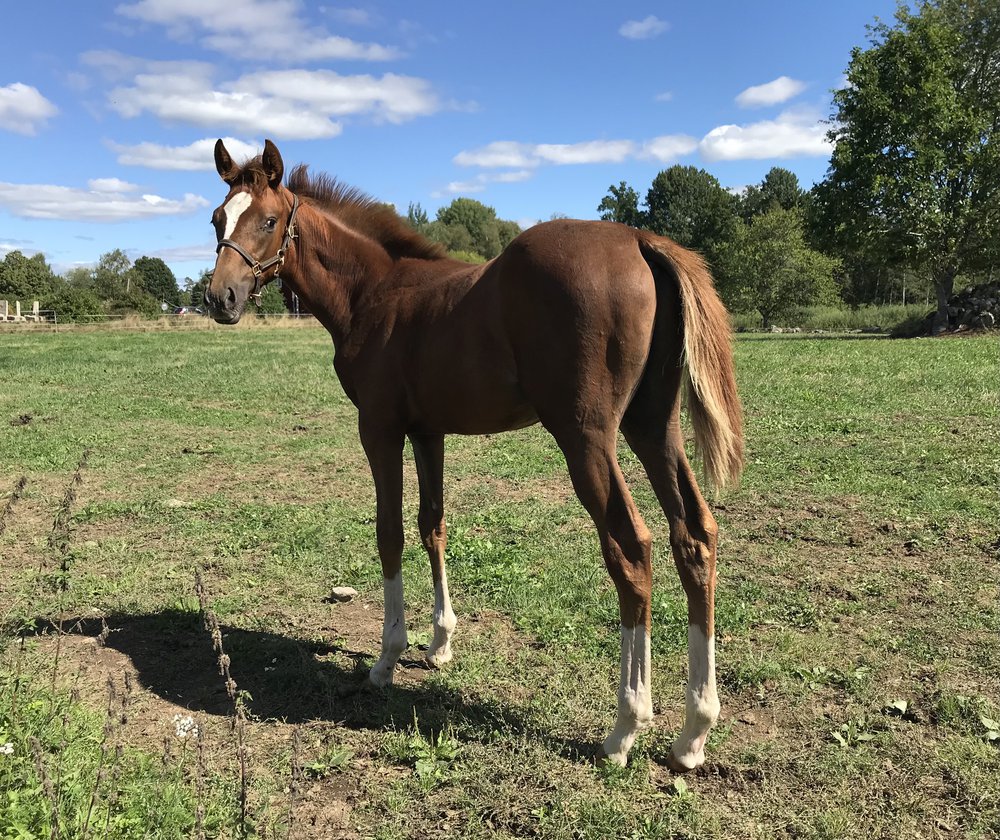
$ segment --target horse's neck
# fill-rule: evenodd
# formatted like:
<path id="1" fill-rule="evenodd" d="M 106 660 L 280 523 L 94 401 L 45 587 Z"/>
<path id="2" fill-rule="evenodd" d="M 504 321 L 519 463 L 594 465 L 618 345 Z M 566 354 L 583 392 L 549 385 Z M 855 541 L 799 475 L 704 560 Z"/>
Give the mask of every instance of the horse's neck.
<path id="1" fill-rule="evenodd" d="M 338 349 L 352 333 L 356 305 L 360 292 L 375 291 L 391 268 L 392 261 L 379 245 L 305 204 L 299 211 L 298 232 L 293 258 L 282 272 L 292 288 L 306 303 L 311 311 L 330 333 Z"/>

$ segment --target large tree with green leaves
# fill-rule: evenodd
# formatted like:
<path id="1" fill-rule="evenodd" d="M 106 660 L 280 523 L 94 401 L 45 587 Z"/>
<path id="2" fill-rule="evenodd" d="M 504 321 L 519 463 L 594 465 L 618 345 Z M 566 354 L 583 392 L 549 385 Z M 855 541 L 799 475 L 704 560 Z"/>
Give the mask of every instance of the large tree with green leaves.
<path id="1" fill-rule="evenodd" d="M 28 257 L 18 250 L 12 250 L 6 254 L 0 264 L 0 299 L 6 299 L 11 302 L 18 301 L 28 305 L 35 300 L 44 301 L 57 284 L 57 279 L 41 253 Z"/>
<path id="2" fill-rule="evenodd" d="M 707 257 L 711 263 L 716 264 L 722 246 L 732 238 L 737 221 L 735 197 L 720 185 L 718 180 L 707 171 L 690 166 L 675 165 L 659 173 L 654 179 L 646 197 L 647 215 L 647 226 L 657 233 L 668 236 L 683 246 L 695 249 Z"/>
<path id="3" fill-rule="evenodd" d="M 639 193 L 625 182 L 621 181 L 617 187 L 613 185 L 609 187 L 608 195 L 603 198 L 597 208 L 602 220 L 617 222 L 638 228 L 646 227 L 648 221 L 646 213 L 639 208 Z"/>
<path id="4" fill-rule="evenodd" d="M 759 185 L 749 185 L 738 200 L 739 214 L 747 221 L 754 217 L 777 207 L 788 209 L 802 208 L 806 202 L 808 194 L 801 188 L 797 176 L 791 171 L 781 167 L 773 167 L 765 176 Z"/>
<path id="5" fill-rule="evenodd" d="M 175 307 L 179 302 L 180 291 L 175 277 L 172 271 L 161 258 L 143 256 L 136 259 L 133 268 L 140 276 L 142 288 L 156 299 Z"/>
<path id="6" fill-rule="evenodd" d="M 855 48 L 847 72 L 847 85 L 834 94 L 834 125 L 828 136 L 835 146 L 827 178 L 816 188 L 820 221 L 840 248 L 877 256 L 886 263 L 927 270 L 933 278 L 939 306 L 933 326 L 938 331 L 947 325 L 947 305 L 957 275 L 991 268 L 1000 257 L 1000 146 L 997 131 L 1000 120 L 1000 3 L 996 0 L 921 0 L 914 13 L 901 3 L 893 26 L 881 21 L 871 28 L 872 44 L 868 49 Z"/>
<path id="7" fill-rule="evenodd" d="M 444 245 L 447 250 L 460 258 L 470 255 L 476 258 L 491 259 L 496 256 L 522 231 L 516 222 L 499 219 L 494 208 L 473 199 L 461 197 L 453 200 L 449 205 L 439 208 L 434 222 L 428 222 L 427 215 L 419 205 L 410 205 L 407 216 L 409 224 L 429 238 Z"/>
<path id="8" fill-rule="evenodd" d="M 720 259 L 725 269 L 726 282 L 721 289 L 727 305 L 739 310 L 760 312 L 763 326 L 767 327 L 799 306 L 836 302 L 838 298 L 834 274 L 838 267 L 838 261 L 810 248 L 805 241 L 801 210 L 775 206 L 746 222 L 738 221 L 732 238 L 721 248 Z"/>

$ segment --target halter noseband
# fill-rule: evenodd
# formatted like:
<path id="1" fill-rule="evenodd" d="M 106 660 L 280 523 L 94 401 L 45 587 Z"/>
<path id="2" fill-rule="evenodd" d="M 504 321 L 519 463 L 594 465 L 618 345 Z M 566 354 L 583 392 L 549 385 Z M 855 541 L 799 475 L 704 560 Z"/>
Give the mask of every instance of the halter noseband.
<path id="1" fill-rule="evenodd" d="M 254 258 L 241 246 L 230 239 L 223 239 L 218 242 L 216 251 L 218 255 L 225 246 L 237 251 L 250 267 L 253 273 L 255 283 L 253 292 L 248 295 L 259 309 L 261 305 L 261 290 L 264 284 L 263 274 L 272 267 L 276 266 L 274 277 L 276 279 L 285 259 L 288 250 L 292 242 L 298 235 L 295 226 L 295 218 L 299 203 L 298 195 L 293 193 L 293 202 L 281 246 L 274 256 L 262 263 Z"/>

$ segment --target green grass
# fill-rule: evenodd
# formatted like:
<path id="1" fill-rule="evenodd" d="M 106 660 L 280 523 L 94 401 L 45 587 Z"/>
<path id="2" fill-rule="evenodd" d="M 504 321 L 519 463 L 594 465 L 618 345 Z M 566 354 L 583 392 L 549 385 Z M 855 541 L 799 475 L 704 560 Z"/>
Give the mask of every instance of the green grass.
<path id="1" fill-rule="evenodd" d="M 746 414 L 748 465 L 742 486 L 712 502 L 721 527 L 717 657 L 724 716 L 709 739 L 709 765 L 678 783 L 663 762 L 682 715 L 687 621 L 663 520 L 636 459 L 622 446 L 621 463 L 654 537 L 654 729 L 639 739 L 626 770 L 597 770 L 589 760 L 613 719 L 618 664 L 617 606 L 590 523 L 569 488 L 561 455 L 541 429 L 447 441 L 448 569 L 459 620 L 455 661 L 439 673 L 421 669 L 419 649 L 407 653 L 395 687 L 385 693 L 355 690 L 380 640 L 381 579 L 374 542 L 374 494 L 350 405 L 332 375 L 330 339 L 320 329 L 271 327 L 253 330 L 8 332 L 0 333 L 0 623 L 0 749 L 0 838 L 49 837 L 54 813 L 61 835 L 127 837 L 195 836 L 198 812 L 206 836 L 657 838 L 993 837 L 1000 831 L 1000 744 L 989 724 L 1000 718 L 1000 552 L 998 344 L 995 338 L 897 341 L 857 336 L 740 336 L 735 349 Z M 427 560 L 416 536 L 416 474 L 407 454 L 405 573 L 410 641 L 426 642 L 433 596 Z M 193 592 L 199 569 L 240 690 L 248 693 L 245 821 L 233 714 Z M 126 672 L 133 683 L 127 718 L 107 713 L 109 676 L 120 694 Z M 202 754 L 175 733 L 174 715 L 192 715 L 201 732 Z M 352 604 L 329 604 L 325 597 L 339 584 L 361 593 Z M 98 647 L 102 616 L 110 631 Z M 67 503 L 70 518 L 52 528 Z"/>

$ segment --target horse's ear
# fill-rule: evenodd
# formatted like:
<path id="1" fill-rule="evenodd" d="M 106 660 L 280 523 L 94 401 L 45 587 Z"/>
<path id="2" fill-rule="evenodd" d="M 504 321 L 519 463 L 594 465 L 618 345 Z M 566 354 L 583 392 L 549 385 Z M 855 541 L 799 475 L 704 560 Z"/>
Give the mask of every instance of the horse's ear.
<path id="1" fill-rule="evenodd" d="M 280 185 L 283 175 L 283 162 L 280 154 L 277 148 L 269 139 L 265 139 L 265 143 L 262 158 L 262 162 L 265 174 L 268 180 L 269 186 L 273 189 Z"/>
<path id="2" fill-rule="evenodd" d="M 238 175 L 239 168 L 233 161 L 230 155 L 225 147 L 222 139 L 219 139 L 215 146 L 214 153 L 217 170 L 220 176 L 226 183 L 231 185 Z"/>

